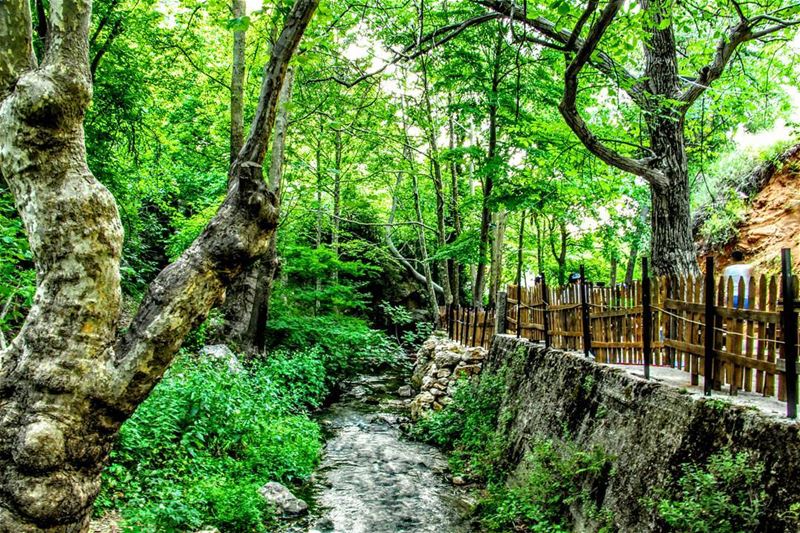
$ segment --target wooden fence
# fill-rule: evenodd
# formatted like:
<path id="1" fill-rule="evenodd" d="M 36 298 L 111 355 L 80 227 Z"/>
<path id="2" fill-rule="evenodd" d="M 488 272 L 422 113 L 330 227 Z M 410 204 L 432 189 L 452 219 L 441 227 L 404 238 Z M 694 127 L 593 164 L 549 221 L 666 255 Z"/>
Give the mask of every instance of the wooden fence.
<path id="1" fill-rule="evenodd" d="M 731 395 L 743 390 L 787 401 L 787 416 L 796 417 L 797 393 L 797 345 L 798 341 L 797 284 L 791 272 L 791 259 L 786 249 L 783 259 L 783 274 L 774 276 L 752 276 L 747 285 L 740 279 L 737 287 L 731 278 L 714 277 L 713 259 L 708 258 L 705 275 L 683 278 L 648 278 L 646 261 L 643 262 L 643 280 L 628 285 L 602 286 L 584 280 L 561 288 L 548 287 L 542 275 L 532 287 L 508 286 L 506 294 L 498 296 L 498 308 L 505 308 L 505 320 L 497 321 L 505 332 L 565 350 L 581 350 L 601 363 L 643 366 L 645 376 L 649 377 L 651 366 L 671 367 L 688 372 L 691 385 L 699 385 L 702 376 L 705 395 L 726 386 Z M 448 307 L 442 311 L 450 336 L 463 344 L 488 346 L 496 326 L 492 311 Z"/>

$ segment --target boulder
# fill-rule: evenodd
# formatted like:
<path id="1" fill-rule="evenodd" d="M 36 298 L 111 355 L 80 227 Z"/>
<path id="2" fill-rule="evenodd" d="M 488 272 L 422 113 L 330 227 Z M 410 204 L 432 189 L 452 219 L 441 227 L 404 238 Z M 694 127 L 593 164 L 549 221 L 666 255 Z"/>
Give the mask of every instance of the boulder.
<path id="1" fill-rule="evenodd" d="M 243 371 L 243 367 L 234 352 L 225 344 L 215 344 L 213 345 L 207 345 L 200 349 L 199 354 L 202 357 L 227 361 L 229 371 L 234 374 L 237 374 Z"/>
<path id="2" fill-rule="evenodd" d="M 299 515 L 307 512 L 308 506 L 306 502 L 296 497 L 282 484 L 275 482 L 269 482 L 259 489 L 260 495 L 269 503 L 274 506 L 277 511 L 285 515 Z"/>
<path id="3" fill-rule="evenodd" d="M 411 386 L 407 385 L 403 386 L 402 386 L 397 389 L 397 395 L 403 398 L 407 398 L 412 396 L 413 394 L 413 390 Z"/>

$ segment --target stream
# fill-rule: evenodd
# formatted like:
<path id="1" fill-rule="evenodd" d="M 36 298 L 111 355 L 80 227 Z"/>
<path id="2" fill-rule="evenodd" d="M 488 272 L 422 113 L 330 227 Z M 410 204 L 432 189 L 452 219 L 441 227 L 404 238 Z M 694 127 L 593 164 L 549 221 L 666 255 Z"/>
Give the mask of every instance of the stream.
<path id="1" fill-rule="evenodd" d="M 311 506 L 311 512 L 307 518 L 291 527 L 291 531 L 313 533 L 393 533 L 408 532 L 465 533 L 471 530 L 462 515 L 471 502 L 466 493 L 450 484 L 444 477 L 448 465 L 442 453 L 434 447 L 407 439 L 398 426 L 405 421 L 406 411 L 403 400 L 394 391 L 406 381 L 400 376 L 388 373 L 377 376 L 364 376 L 342 385 L 343 394 L 317 416 L 327 436 L 321 463 L 314 475 L 312 487 L 306 495 Z"/>

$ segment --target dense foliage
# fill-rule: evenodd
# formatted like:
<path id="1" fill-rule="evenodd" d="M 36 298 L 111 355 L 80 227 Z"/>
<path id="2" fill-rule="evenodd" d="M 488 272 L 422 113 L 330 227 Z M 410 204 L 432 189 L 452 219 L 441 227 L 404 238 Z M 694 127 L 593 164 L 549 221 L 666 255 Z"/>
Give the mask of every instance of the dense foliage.
<path id="1" fill-rule="evenodd" d="M 583 451 L 566 437 L 564 442 L 541 440 L 535 443 L 513 475 L 507 464 L 509 443 L 503 428 L 510 414 L 502 408 L 505 391 L 505 379 L 502 371 L 496 374 L 485 374 L 479 377 L 461 381 L 450 404 L 422 419 L 413 428 L 412 433 L 415 437 L 445 447 L 453 475 L 485 483 L 487 488 L 477 511 L 485 530 L 500 532 L 514 531 L 559 532 L 571 531 L 569 508 L 573 505 L 581 505 L 598 524 L 598 531 L 604 531 L 611 523 L 607 512 L 597 506 L 589 495 L 595 482 L 606 483 L 610 472 L 609 457 L 600 450 Z"/>
<path id="2" fill-rule="evenodd" d="M 331 316 L 297 328 L 271 351 L 268 360 L 233 364 L 226 360 L 202 358 L 185 351 L 147 400 L 122 427 L 119 444 L 104 475 L 103 491 L 97 502 L 97 513 L 120 509 L 125 525 L 133 530 L 182 531 L 214 526 L 225 532 L 269 531 L 274 523 L 274 513 L 257 490 L 271 480 L 302 488 L 318 461 L 321 448 L 321 429 L 308 413 L 321 406 L 334 384 L 361 369 L 397 362 L 398 346 L 382 333 L 369 329 L 363 321 Z M 277 329 L 301 320 L 296 317 L 275 320 Z"/>

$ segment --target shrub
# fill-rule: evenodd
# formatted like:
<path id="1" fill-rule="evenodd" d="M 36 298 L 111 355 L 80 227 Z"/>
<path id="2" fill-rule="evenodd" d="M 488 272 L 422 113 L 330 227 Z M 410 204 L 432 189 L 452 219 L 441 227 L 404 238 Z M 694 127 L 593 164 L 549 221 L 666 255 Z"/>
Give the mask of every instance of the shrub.
<path id="1" fill-rule="evenodd" d="M 198 359 L 184 355 L 179 358 L 150 396 L 121 428 L 119 444 L 112 454 L 112 463 L 104 474 L 103 490 L 97 501 L 97 510 L 120 509 L 127 524 L 135 530 L 180 531 L 211 525 L 230 532 L 264 531 L 272 512 L 257 493 L 258 487 L 271 480 L 287 483 L 308 478 L 317 462 L 321 447 L 320 429 L 302 409 L 324 395 L 318 356 L 314 351 L 300 353 L 293 357 L 283 353 L 274 355 L 270 363 L 250 372 L 230 373 L 226 361 Z"/>
<path id="2" fill-rule="evenodd" d="M 609 458 L 600 450 L 584 451 L 571 443 L 556 443 L 548 440 L 541 440 L 535 444 L 521 466 L 520 471 L 526 474 L 511 487 L 501 484 L 489 486 L 489 497 L 482 501 L 482 523 L 489 531 L 532 531 L 563 532 L 570 531 L 570 507 L 576 504 L 581 506 L 589 517 L 599 518 L 601 531 L 610 527 L 610 517 L 600 509 L 591 497 L 591 488 L 598 483 L 606 483 L 609 472 Z"/>
<path id="3" fill-rule="evenodd" d="M 764 471 L 764 466 L 753 462 L 747 453 L 732 454 L 729 450 L 723 450 L 709 458 L 707 465 L 703 466 L 688 464 L 683 466 L 683 473 L 678 483 L 680 489 L 678 499 L 662 499 L 656 504 L 658 513 L 674 531 L 690 533 L 726 533 L 756 531 L 762 516 L 766 494 L 760 487 L 760 481 Z"/>
<path id="4" fill-rule="evenodd" d="M 505 382 L 501 374 L 486 374 L 480 377 L 460 381 L 453 396 L 453 401 L 441 411 L 433 412 L 416 424 L 412 431 L 415 437 L 426 442 L 433 443 L 450 451 L 449 460 L 451 468 L 455 474 L 464 475 L 478 479 L 489 479 L 501 474 L 497 471 L 504 447 L 501 439 L 496 430 L 505 388 Z"/>
<path id="5" fill-rule="evenodd" d="M 268 325 L 269 331 L 269 338 L 273 339 L 273 348 L 289 351 L 303 350 L 312 347 L 318 348 L 323 357 L 326 379 L 329 384 L 368 368 L 396 361 L 401 353 L 400 346 L 382 332 L 370 328 L 364 320 L 340 315 L 329 315 L 313 317 L 301 316 L 285 313 L 271 320 Z"/>

